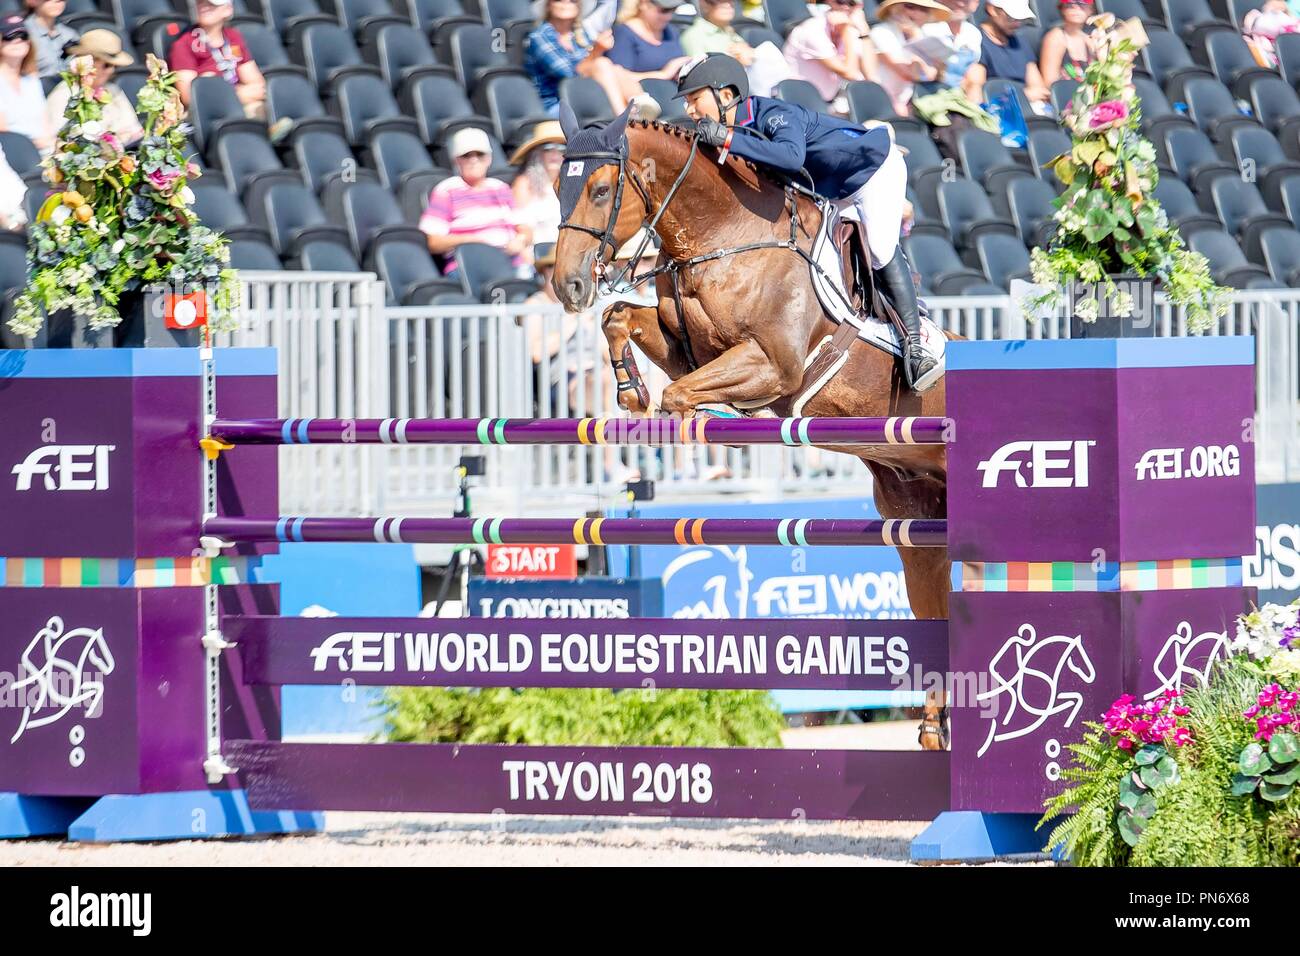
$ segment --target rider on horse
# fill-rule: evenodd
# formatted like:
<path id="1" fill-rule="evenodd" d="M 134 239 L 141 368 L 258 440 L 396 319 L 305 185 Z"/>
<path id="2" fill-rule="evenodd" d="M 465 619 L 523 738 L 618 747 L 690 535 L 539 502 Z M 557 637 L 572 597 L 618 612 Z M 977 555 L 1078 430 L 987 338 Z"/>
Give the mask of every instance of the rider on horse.
<path id="1" fill-rule="evenodd" d="M 920 310 L 909 264 L 899 244 L 906 189 L 906 165 L 887 125 L 869 128 L 810 111 L 795 104 L 750 94 L 746 72 L 737 59 L 713 52 L 687 63 L 678 76 L 678 95 L 685 100 L 687 114 L 696 121 L 701 141 L 721 149 L 720 161 L 730 154 L 795 175 L 806 169 L 817 192 L 839 202 L 842 217 L 856 221 L 863 234 L 877 286 L 887 295 L 902 327 L 905 375 L 909 386 L 920 392 L 937 380 L 938 364 L 923 346 Z"/>

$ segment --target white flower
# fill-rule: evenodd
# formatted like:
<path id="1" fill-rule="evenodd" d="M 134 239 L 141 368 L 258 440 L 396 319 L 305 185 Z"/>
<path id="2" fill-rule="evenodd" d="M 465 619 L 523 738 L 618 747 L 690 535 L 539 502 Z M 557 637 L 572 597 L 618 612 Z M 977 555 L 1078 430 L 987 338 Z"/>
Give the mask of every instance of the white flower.
<path id="1" fill-rule="evenodd" d="M 120 254 L 125 249 L 126 243 L 124 239 L 118 239 L 111 247 L 111 251 L 115 254 Z"/>
<path id="2" fill-rule="evenodd" d="M 1095 322 L 1098 316 L 1099 306 L 1096 298 L 1087 298 L 1078 302 L 1075 307 L 1075 313 L 1079 318 L 1085 322 Z"/>
<path id="3" fill-rule="evenodd" d="M 86 137 L 92 139 L 98 139 L 103 135 L 106 130 L 103 122 L 91 120 L 82 124 L 81 129 L 81 133 Z"/>
<path id="4" fill-rule="evenodd" d="M 65 205 L 60 204 L 51 214 L 50 219 L 53 224 L 57 226 L 65 222 L 72 214 L 71 209 Z"/>
<path id="5" fill-rule="evenodd" d="M 192 190 L 187 185 L 181 189 L 181 196 L 185 204 L 188 206 L 193 204 L 196 197 Z"/>
<path id="6" fill-rule="evenodd" d="M 1129 293 L 1125 291 L 1120 291 L 1115 294 L 1113 301 L 1116 317 L 1128 317 L 1132 315 L 1134 304 L 1133 296 Z"/>

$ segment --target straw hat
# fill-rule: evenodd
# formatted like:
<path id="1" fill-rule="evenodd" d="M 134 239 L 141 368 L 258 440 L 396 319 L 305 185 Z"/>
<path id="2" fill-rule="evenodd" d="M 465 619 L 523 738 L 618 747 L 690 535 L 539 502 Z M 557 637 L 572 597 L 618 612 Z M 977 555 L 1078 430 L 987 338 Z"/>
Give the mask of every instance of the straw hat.
<path id="1" fill-rule="evenodd" d="M 544 266 L 554 266 L 556 261 L 556 243 L 539 243 L 534 246 L 534 264 L 539 267 Z"/>
<path id="2" fill-rule="evenodd" d="M 117 67 L 124 67 L 134 63 L 134 58 L 123 50 L 121 38 L 113 31 L 106 29 L 91 29 L 81 36 L 78 42 L 70 47 L 69 54 L 75 56 L 90 55 L 97 61 L 105 62 Z"/>
<path id="3" fill-rule="evenodd" d="M 951 11 L 936 0 L 884 0 L 876 9 L 876 18 L 884 21 L 890 9 L 896 6 L 905 4 L 921 8 L 930 12 L 932 21 L 946 22 L 951 19 Z"/>
<path id="4" fill-rule="evenodd" d="M 533 127 L 528 139 L 517 148 L 509 159 L 511 165 L 521 165 L 532 150 L 540 146 L 552 144 L 562 145 L 566 142 L 560 123 L 554 120 L 546 120 Z"/>

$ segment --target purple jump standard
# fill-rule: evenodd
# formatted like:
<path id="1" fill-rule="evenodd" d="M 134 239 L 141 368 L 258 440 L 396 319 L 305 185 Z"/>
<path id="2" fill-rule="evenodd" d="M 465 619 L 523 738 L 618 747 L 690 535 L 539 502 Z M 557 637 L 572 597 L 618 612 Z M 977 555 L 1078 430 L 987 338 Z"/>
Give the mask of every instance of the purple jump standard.
<path id="1" fill-rule="evenodd" d="M 555 519 L 502 518 L 391 518 L 281 517 L 264 518 L 219 517 L 206 520 L 202 533 L 229 542 L 373 542 L 463 544 L 521 544 L 770 545 L 777 546 L 860 545 L 907 547 L 944 547 L 948 533 L 945 519 L 733 519 L 711 518 L 658 519 L 611 518 Z"/>
<path id="2" fill-rule="evenodd" d="M 575 419 L 521 419 L 499 418 L 437 420 L 405 418 L 375 419 L 328 419 L 324 418 L 216 420 L 210 430 L 212 438 L 231 444 L 284 444 L 583 445 L 673 445 L 700 444 L 770 445 L 945 444 L 948 419 L 937 417 L 806 417 L 775 419 L 698 417 L 691 419 L 603 417 Z"/>

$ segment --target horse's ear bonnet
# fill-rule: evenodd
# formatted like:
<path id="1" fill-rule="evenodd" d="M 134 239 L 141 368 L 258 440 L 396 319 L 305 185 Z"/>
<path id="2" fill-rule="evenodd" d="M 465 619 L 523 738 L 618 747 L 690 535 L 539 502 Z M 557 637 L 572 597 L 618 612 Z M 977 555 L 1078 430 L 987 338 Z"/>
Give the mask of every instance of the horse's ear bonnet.
<path id="1" fill-rule="evenodd" d="M 561 103 L 559 118 L 566 140 L 566 156 L 559 178 L 560 187 L 559 194 L 562 219 L 567 220 L 574 211 L 589 177 L 599 167 L 608 164 L 617 164 L 626 153 L 624 135 L 631 107 L 621 115 L 603 126 L 580 127 L 579 122 L 567 103 Z"/>

